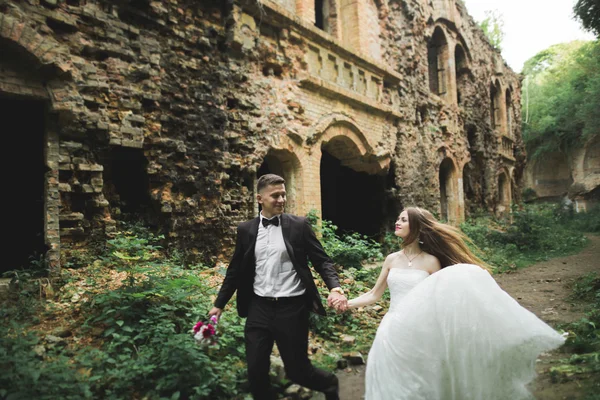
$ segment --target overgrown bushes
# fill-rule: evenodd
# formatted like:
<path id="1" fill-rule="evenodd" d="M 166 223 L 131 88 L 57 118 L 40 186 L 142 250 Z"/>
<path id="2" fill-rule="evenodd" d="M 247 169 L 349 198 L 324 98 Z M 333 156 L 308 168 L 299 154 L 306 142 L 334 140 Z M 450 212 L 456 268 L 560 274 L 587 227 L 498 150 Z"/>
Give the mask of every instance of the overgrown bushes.
<path id="1" fill-rule="evenodd" d="M 476 246 L 483 252 L 482 258 L 491 265 L 495 267 L 497 272 L 514 270 L 548 258 L 571 254 L 581 249 L 587 242 L 580 225 L 580 217 L 574 218 L 573 213 L 567 208 L 557 205 L 528 205 L 522 208 L 515 208 L 511 215 L 512 221 L 499 219 L 488 216 L 479 216 L 471 219 L 462 224 L 461 228 L 473 241 Z"/>
<path id="2" fill-rule="evenodd" d="M 139 226 L 128 226 L 114 239 L 101 245 L 99 255 L 78 251 L 74 262 L 62 270 L 64 286 L 53 295 L 47 292 L 48 302 L 39 301 L 45 284 L 27 271 L 14 274 L 15 298 L 1 304 L 0 347 L 0 397 L 14 399 L 241 399 L 245 397 L 246 378 L 242 321 L 231 306 L 219 321 L 219 341 L 214 348 L 200 348 L 194 343 L 190 330 L 197 320 L 206 316 L 219 285 L 216 275 L 225 271 L 201 266 L 181 266 L 177 259 L 166 258 L 159 244 L 162 239 Z M 589 213 L 581 217 L 563 208 L 548 206 L 528 206 L 522 210 L 514 210 L 511 223 L 484 216 L 474 218 L 463 224 L 462 228 L 484 252 L 484 257 L 501 272 L 539 260 L 572 252 L 585 244 L 580 228 L 592 229 L 600 219 L 600 212 Z M 320 229 L 322 243 L 337 265 L 344 287 L 352 299 L 373 287 L 381 267 L 372 268 L 374 263 L 382 264 L 385 253 L 399 250 L 397 238 L 387 235 L 384 243 L 379 244 L 361 235 L 339 235 L 334 225 L 326 220 L 318 227 L 315 213 L 308 215 L 316 229 Z M 370 307 L 362 313 L 331 314 L 326 317 L 312 316 L 310 321 L 312 334 L 321 347 L 312 358 L 323 367 L 334 368 L 342 352 L 352 350 L 367 354 L 388 299 L 387 292 L 379 308 Z M 597 305 L 586 318 L 566 328 L 572 333 L 568 343 L 578 352 L 568 365 L 597 367 L 599 313 Z M 589 276 L 575 286 L 576 296 L 595 296 L 596 305 L 600 300 L 598 292 L 599 278 Z M 355 344 L 343 344 L 340 333 L 355 336 Z M 316 278 L 322 297 L 326 299 L 328 291 L 321 279 Z M 63 326 L 69 332 L 65 335 L 55 336 L 54 330 Z"/>
<path id="3" fill-rule="evenodd" d="M 589 308 L 585 316 L 581 320 L 559 326 L 568 333 L 567 340 L 563 349 L 569 353 L 573 353 L 570 358 L 562 360 L 562 365 L 556 366 L 551 369 L 551 374 L 555 380 L 561 380 L 568 379 L 573 376 L 590 375 L 600 375 L 600 275 L 595 272 L 580 277 L 573 286 L 572 300 L 589 302 Z M 591 395 L 585 398 L 594 399 L 598 398 Z M 596 380 L 596 385 L 600 384 Z"/>
<path id="4" fill-rule="evenodd" d="M 0 377 L 1 394 L 11 399 L 79 399 L 90 398 L 115 399 L 233 399 L 238 393 L 240 384 L 245 378 L 242 324 L 234 313 L 228 313 L 220 323 L 228 331 L 213 348 L 201 348 L 193 341 L 190 329 L 197 320 L 205 316 L 212 303 L 211 298 L 215 291 L 199 274 L 200 268 L 185 269 L 165 261 L 157 244 L 160 238 L 148 233 L 134 233 L 126 231 L 108 243 L 107 253 L 94 262 L 90 261 L 80 280 L 67 283 L 55 307 L 64 307 L 71 302 L 82 303 L 75 312 L 81 316 L 70 328 L 74 336 L 67 339 L 55 338 L 57 343 L 48 342 L 46 334 L 40 331 L 41 326 L 13 325 L 3 328 L 2 336 L 6 339 L 0 349 L 3 353 Z M 5 319 L 12 316 L 6 310 Z M 81 346 L 78 342 L 90 343 Z"/>

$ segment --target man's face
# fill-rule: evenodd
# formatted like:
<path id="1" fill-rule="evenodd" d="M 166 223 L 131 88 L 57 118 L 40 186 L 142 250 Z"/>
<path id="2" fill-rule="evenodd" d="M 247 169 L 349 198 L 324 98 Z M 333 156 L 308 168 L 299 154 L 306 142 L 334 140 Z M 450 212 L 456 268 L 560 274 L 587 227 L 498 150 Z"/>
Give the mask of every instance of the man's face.
<path id="1" fill-rule="evenodd" d="M 257 201 L 262 207 L 262 213 L 264 217 L 269 218 L 284 212 L 284 208 L 286 201 L 286 192 L 284 184 L 278 184 L 274 185 L 269 185 L 262 189 L 257 196 Z"/>

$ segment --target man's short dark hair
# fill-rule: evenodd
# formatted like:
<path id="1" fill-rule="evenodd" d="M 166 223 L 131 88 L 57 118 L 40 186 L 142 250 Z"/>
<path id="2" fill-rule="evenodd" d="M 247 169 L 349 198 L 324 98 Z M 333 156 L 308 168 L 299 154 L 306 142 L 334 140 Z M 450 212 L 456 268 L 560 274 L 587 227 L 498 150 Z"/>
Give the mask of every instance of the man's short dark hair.
<path id="1" fill-rule="evenodd" d="M 281 176 L 274 174 L 267 174 L 260 176 L 257 182 L 257 192 L 260 193 L 262 189 L 270 185 L 274 185 L 285 184 L 285 180 Z"/>

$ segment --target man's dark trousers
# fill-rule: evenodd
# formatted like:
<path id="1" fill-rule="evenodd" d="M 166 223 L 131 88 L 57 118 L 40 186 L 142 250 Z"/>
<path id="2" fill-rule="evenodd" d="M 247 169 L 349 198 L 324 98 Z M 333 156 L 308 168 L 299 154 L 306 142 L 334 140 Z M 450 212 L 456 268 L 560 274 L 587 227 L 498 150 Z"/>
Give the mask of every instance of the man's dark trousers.
<path id="1" fill-rule="evenodd" d="M 301 296 L 285 298 L 264 298 L 254 295 L 250 303 L 245 329 L 246 351 L 249 381 L 252 394 L 255 400 L 271 400 L 276 398 L 269 379 L 270 356 L 275 342 L 284 364 L 287 378 L 300 385 L 313 390 L 330 393 L 327 398 L 335 399 L 338 385 L 337 377 L 333 374 L 313 367 L 308 357 L 308 321 L 309 311 L 306 304 L 306 296 Z"/>

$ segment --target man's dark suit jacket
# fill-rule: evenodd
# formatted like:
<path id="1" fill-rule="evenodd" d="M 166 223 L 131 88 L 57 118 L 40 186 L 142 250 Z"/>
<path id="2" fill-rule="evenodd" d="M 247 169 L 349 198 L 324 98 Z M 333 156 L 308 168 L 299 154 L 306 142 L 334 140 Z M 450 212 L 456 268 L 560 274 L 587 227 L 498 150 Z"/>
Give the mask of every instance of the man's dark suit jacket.
<path id="1" fill-rule="evenodd" d="M 308 265 L 308 260 L 310 260 L 314 268 L 321 276 L 329 289 L 340 286 L 338 276 L 331 260 L 316 237 L 307 219 L 289 214 L 281 214 L 280 221 L 285 245 L 294 267 L 306 290 L 305 295 L 309 310 L 322 315 L 326 314 L 319 294 Z M 242 223 L 238 226 L 235 252 L 227 270 L 225 278 L 214 305 L 222 310 L 237 289 L 237 309 L 240 316 L 245 318 L 248 314 L 248 307 L 254 292 L 253 288 L 255 273 L 255 247 L 260 219 L 260 217 Z"/>

